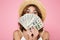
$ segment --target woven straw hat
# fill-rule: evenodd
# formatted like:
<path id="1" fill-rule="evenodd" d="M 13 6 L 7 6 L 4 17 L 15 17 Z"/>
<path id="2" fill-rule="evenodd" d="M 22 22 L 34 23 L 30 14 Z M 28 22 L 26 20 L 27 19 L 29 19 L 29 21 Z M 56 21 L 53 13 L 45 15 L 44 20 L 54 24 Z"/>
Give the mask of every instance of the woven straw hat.
<path id="1" fill-rule="evenodd" d="M 44 7 L 40 1 L 36 0 L 24 0 L 24 2 L 20 5 L 19 10 L 19 16 L 21 16 L 23 10 L 27 5 L 32 4 L 36 5 L 40 10 L 42 15 L 42 18 L 43 22 L 46 16 L 46 11 Z"/>

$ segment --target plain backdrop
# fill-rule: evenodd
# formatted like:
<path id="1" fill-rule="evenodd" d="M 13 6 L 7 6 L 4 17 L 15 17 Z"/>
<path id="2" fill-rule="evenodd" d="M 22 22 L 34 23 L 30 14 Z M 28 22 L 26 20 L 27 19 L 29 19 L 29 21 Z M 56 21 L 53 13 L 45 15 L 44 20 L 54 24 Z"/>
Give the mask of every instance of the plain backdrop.
<path id="1" fill-rule="evenodd" d="M 0 40 L 13 40 L 13 32 L 19 28 L 18 23 L 18 10 L 20 6 L 23 1 L 24 0 L 0 0 Z M 42 2 L 46 9 L 46 18 L 44 22 L 44 30 L 47 30 L 50 34 L 50 40 L 60 40 L 60 0 L 38 0 Z"/>

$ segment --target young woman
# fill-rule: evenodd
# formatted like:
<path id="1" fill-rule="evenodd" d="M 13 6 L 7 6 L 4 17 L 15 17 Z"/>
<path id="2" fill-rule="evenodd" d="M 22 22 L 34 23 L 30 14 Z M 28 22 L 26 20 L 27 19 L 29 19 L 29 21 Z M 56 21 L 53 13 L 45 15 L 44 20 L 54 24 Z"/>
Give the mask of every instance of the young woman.
<path id="1" fill-rule="evenodd" d="M 41 28 L 40 30 L 38 30 L 35 27 L 33 27 L 31 29 L 26 30 L 20 23 L 18 23 L 20 27 L 19 30 L 15 30 L 13 34 L 13 40 L 49 40 L 49 34 L 48 31 L 45 30 L 43 30 L 43 28 Z M 19 14 L 21 18 L 21 16 L 23 16 L 23 15 L 28 13 L 28 14 L 35 14 L 38 15 L 41 18 L 42 21 L 44 21 L 44 18 L 45 18 L 45 9 L 42 8 L 42 6 L 37 1 L 36 2 L 33 1 L 28 1 L 27 3 L 29 4 L 26 4 L 26 2 L 25 2 L 25 6 L 23 8 L 20 8 L 20 11 L 19 12 L 21 13 Z M 38 3 L 37 5 L 36 2 Z M 39 7 L 38 4 L 40 5 Z M 35 4 L 34 3 L 35 3 Z"/>

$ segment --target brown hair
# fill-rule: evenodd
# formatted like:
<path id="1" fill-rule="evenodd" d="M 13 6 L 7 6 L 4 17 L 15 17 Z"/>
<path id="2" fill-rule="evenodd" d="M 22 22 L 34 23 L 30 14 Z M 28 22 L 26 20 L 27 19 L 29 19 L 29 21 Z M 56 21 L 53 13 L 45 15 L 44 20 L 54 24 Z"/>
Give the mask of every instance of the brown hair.
<path id="1" fill-rule="evenodd" d="M 36 11 L 37 11 L 38 15 L 41 19 L 42 21 L 42 15 L 39 9 L 36 5 L 32 4 L 28 5 L 23 9 L 21 16 L 23 16 L 26 12 L 27 8 L 31 6 L 35 7 Z M 27 31 L 26 30 L 19 22 L 18 24 L 20 25 L 20 29 L 23 33 L 23 30 Z M 43 28 L 42 28 L 38 31 L 41 32 L 43 31 Z"/>

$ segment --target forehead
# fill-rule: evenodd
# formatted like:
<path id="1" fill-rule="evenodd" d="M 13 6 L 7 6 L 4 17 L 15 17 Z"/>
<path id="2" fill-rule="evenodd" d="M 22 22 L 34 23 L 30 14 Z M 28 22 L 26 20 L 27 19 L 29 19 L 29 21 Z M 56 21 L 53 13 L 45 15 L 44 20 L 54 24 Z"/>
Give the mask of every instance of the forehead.
<path id="1" fill-rule="evenodd" d="M 37 9 L 33 6 L 29 6 L 28 9 L 30 10 L 34 10 Z"/>

